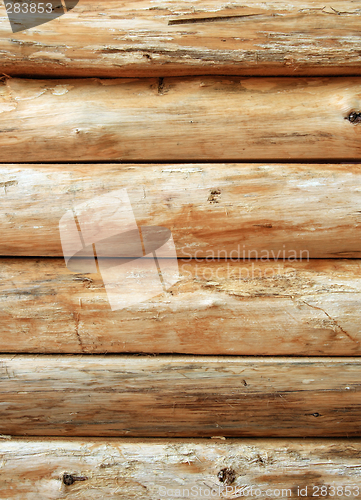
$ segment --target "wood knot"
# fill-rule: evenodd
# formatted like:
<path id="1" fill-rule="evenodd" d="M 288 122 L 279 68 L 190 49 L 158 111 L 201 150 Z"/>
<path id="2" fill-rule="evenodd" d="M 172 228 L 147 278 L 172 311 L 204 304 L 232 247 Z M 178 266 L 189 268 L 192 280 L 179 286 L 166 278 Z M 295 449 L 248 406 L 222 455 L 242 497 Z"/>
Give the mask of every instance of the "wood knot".
<path id="1" fill-rule="evenodd" d="M 230 468 L 224 468 L 218 472 L 217 476 L 220 482 L 224 483 L 224 484 L 228 485 L 232 484 L 235 480 L 236 478 L 236 474 L 234 470 Z"/>
<path id="2" fill-rule="evenodd" d="M 361 123 L 361 112 L 352 112 L 344 119 L 348 119 L 351 123 Z"/>
<path id="3" fill-rule="evenodd" d="M 63 476 L 63 483 L 68 486 L 69 486 L 75 483 L 73 482 L 80 481 L 84 481 L 88 479 L 88 477 L 80 477 L 74 476 L 71 474 L 64 473 Z"/>

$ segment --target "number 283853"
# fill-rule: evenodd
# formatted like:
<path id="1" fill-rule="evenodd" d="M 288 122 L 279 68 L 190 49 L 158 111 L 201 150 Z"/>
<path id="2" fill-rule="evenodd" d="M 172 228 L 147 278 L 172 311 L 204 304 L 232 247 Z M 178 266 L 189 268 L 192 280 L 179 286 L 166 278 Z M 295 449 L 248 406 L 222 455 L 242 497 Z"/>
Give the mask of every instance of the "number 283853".
<path id="1" fill-rule="evenodd" d="M 24 2 L 22 3 L 6 3 L 5 6 L 8 14 L 13 13 L 18 14 L 22 13 L 26 14 L 28 13 L 33 14 L 40 13 L 38 14 L 48 13 L 52 13 L 53 7 L 51 3 L 44 3 Z"/>

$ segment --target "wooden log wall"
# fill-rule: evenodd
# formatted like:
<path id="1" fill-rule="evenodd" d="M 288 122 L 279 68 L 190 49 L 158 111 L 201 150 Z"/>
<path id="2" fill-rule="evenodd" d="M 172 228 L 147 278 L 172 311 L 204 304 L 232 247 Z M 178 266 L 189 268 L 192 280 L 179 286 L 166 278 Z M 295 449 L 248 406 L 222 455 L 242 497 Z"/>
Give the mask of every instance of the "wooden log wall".
<path id="1" fill-rule="evenodd" d="M 208 74 L 245 75 L 361 75 L 359 55 L 360 5 L 356 0 L 332 0 L 326 4 L 318 0 L 293 0 L 287 3 L 279 0 L 264 2 L 250 0 L 245 3 L 213 0 L 194 0 L 190 2 L 183 0 L 129 0 L 123 3 L 116 0 L 81 0 L 70 14 L 26 32 L 10 33 L 3 3 L 0 8 L 1 70 L 10 75 L 97 77 L 171 76 Z"/>
<path id="2" fill-rule="evenodd" d="M 187 492 L 194 497 L 232 498 L 236 492 L 240 497 L 261 492 L 260 498 L 293 498 L 302 497 L 308 499 L 325 492 L 343 498 L 356 496 L 361 486 L 359 472 L 360 440 L 345 441 L 334 439 L 293 439 L 288 441 L 263 439 L 222 440 L 176 439 L 170 441 L 163 439 L 71 439 L 51 438 L 42 440 L 18 438 L 13 440 L 4 439 L 2 443 L 3 477 L 0 486 L 0 497 L 21 500 L 31 496 L 44 500 L 56 500 L 60 498 L 79 500 L 114 498 L 157 500 L 164 498 L 186 498 Z M 83 478 L 80 480 L 72 482 L 72 478 Z"/>
<path id="3" fill-rule="evenodd" d="M 324 259 L 301 262 L 234 262 L 221 260 L 217 262 L 179 260 L 180 280 L 167 291 L 147 301 L 145 308 L 143 302 L 115 311 L 111 311 L 101 276 L 97 274 L 72 273 L 64 266 L 64 259 L 3 258 L 0 273 L 0 289 L 1 297 L 0 320 L 2 327 L 0 346 L 1 352 L 84 353 L 167 353 L 251 355 L 361 355 L 361 343 L 358 305 L 361 289 L 361 267 L 358 260 L 332 260 Z M 136 278 L 132 285 L 135 289 L 139 284 Z M 145 273 L 143 282 L 150 279 Z"/>
<path id="4" fill-rule="evenodd" d="M 330 164 L 281 164 L 264 162 L 255 164 L 238 163 L 144 164 L 0 164 L 0 220 L 3 230 L 0 240 L 0 255 L 55 257 L 63 257 L 59 232 L 59 221 L 67 210 L 88 200 L 90 191 L 94 197 L 126 187 L 136 220 L 140 226 L 154 225 L 168 227 L 172 232 L 178 257 L 188 259 L 224 259 L 226 255 L 233 260 L 240 259 L 268 258 L 277 260 L 290 259 L 291 263 L 302 258 L 361 258 L 360 236 L 361 210 L 361 166 L 356 163 Z"/>
<path id="5" fill-rule="evenodd" d="M 195 498 L 312 498 L 319 496 L 347 499 L 360 496 L 360 361 L 361 65 L 360 4 L 354 0 L 332 1 L 326 5 L 317 0 L 218 2 L 214 0 L 131 0 L 81 0 L 70 12 L 48 23 L 12 33 L 3 2 L 0 6 L 0 499 L 136 499 Z M 179 280 L 154 298 L 113 311 L 109 303 L 102 274 L 67 270 L 63 256 L 58 223 L 66 212 L 96 197 L 126 188 L 137 226 L 161 226 L 171 230 L 178 259 Z M 141 286 L 136 272 L 128 280 L 129 294 Z M 150 274 L 142 273 L 143 287 L 151 282 Z"/>
<path id="6" fill-rule="evenodd" d="M 157 437 L 266 436 L 294 437 L 321 436 L 358 436 L 361 431 L 359 418 L 361 373 L 361 361 L 357 358 L 288 358 L 252 357 L 152 356 L 144 357 L 110 356 L 34 356 L 9 355 L 0 357 L 2 405 L 0 410 L 1 428 L 4 435 L 18 435 L 21 428 L 23 435 L 40 436 L 153 436 Z"/>
<path id="7" fill-rule="evenodd" d="M 6 78 L 0 88 L 0 124 L 2 139 L 0 158 L 1 162 L 100 161 L 194 161 L 283 160 L 356 160 L 361 158 L 358 119 L 353 117 L 361 107 L 361 78 L 247 78 L 206 76 L 200 77 L 149 79 L 127 79 L 35 80 Z"/>

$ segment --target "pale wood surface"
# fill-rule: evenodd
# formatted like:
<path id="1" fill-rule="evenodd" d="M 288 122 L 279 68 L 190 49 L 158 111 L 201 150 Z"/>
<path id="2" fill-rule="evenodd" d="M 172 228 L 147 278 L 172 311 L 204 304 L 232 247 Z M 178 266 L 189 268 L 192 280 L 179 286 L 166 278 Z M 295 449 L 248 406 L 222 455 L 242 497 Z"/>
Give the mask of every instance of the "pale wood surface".
<path id="1" fill-rule="evenodd" d="M 351 498 L 357 498 L 357 488 L 361 488 L 360 465 L 361 444 L 359 439 L 340 440 L 318 439 L 229 439 L 225 441 L 218 439 L 163 439 L 56 439 L 15 439 L 10 440 L 4 439 L 0 442 L 1 469 L 0 498 L 10 500 L 56 500 L 64 498 L 71 500 L 137 499 L 150 500 L 188 498 L 183 491 L 188 489 L 195 494 L 189 498 L 204 499 L 210 489 L 214 498 L 220 500 L 236 498 L 235 491 L 246 493 L 260 488 L 262 494 L 256 498 L 301 498 L 297 492 L 302 491 L 305 499 L 316 498 L 312 495 L 320 492 L 319 487 L 324 485 L 331 494 L 336 487 L 336 498 L 346 499 L 351 490 Z M 87 479 L 66 486 L 63 481 L 64 473 Z M 222 474 L 226 474 L 226 481 L 221 481 Z M 276 492 L 283 489 L 285 493 Z"/>
<path id="2" fill-rule="evenodd" d="M 95 197 L 126 187 L 138 226 L 164 226 L 172 231 L 178 257 L 242 257 L 260 258 L 268 255 L 277 258 L 300 256 L 314 258 L 361 257 L 361 235 L 359 227 L 361 220 L 361 166 L 353 164 L 262 164 L 179 164 L 157 165 L 113 164 L 73 165 L 52 164 L 42 165 L 0 165 L 0 255 L 27 256 L 62 256 L 59 228 L 59 221 L 66 211 Z"/>
<path id="3" fill-rule="evenodd" d="M 12 34 L 2 1 L 0 7 L 0 34 L 1 56 L 0 71 L 13 75 L 106 76 L 159 76 L 187 74 L 216 74 L 276 75 L 360 74 L 360 6 L 358 1 L 348 0 L 324 2 L 318 1 L 293 0 L 289 2 L 276 1 L 220 2 L 216 0 L 173 1 L 159 0 L 120 1 L 116 0 L 81 0 L 76 8 L 69 14 L 51 22 L 23 32 Z"/>
<path id="4" fill-rule="evenodd" d="M 361 269 L 359 260 L 314 260 L 294 263 L 288 262 L 191 262 L 179 261 L 180 280 L 167 291 L 149 300 L 115 311 L 111 310 L 100 274 L 77 274 L 69 272 L 63 259 L 20 259 L 3 258 L 0 269 L 0 350 L 4 352 L 89 353 L 120 352 L 267 355 L 360 355 L 360 309 Z M 149 286 L 147 273 L 142 274 L 142 283 L 137 273 L 127 278 L 127 293 Z M 119 289 L 121 294 L 124 287 L 122 282 Z"/>
<path id="5" fill-rule="evenodd" d="M 361 155 L 359 125 L 344 118 L 361 108 L 360 79 L 264 79 L 224 77 L 168 78 L 174 75 L 361 75 L 359 4 L 355 1 L 333 2 L 326 6 L 318 2 L 248 2 L 247 6 L 209 1 L 180 2 L 127 2 L 83 0 L 70 15 L 23 33 L 11 34 L 2 3 L 0 7 L 0 74 L 39 76 L 155 77 L 147 80 L 40 81 L 5 79 L 0 89 L 0 162 L 255 160 L 359 160 Z M 151 356 L 0 356 L 0 497 L 6 499 L 43 499 L 160 498 L 159 487 L 199 486 L 214 489 L 221 485 L 219 472 L 230 474 L 232 485 L 261 487 L 264 499 L 278 496 L 264 493 L 265 488 L 289 488 L 296 497 L 298 488 L 308 487 L 308 499 L 317 485 L 361 486 L 359 472 L 360 441 L 207 440 L 112 440 L 12 439 L 6 435 L 121 436 L 360 436 L 360 361 L 356 358 L 268 358 Z M 236 279 L 242 268 L 249 277 L 251 264 L 181 263 L 181 281 L 168 292 L 145 303 L 112 313 L 99 275 L 71 275 L 61 259 L 2 259 L 0 274 L 0 349 L 4 352 L 88 353 L 115 352 L 234 354 L 359 355 L 360 262 L 255 263 L 264 275 Z M 307 250 L 311 257 L 359 257 L 359 166 L 120 165 L 52 166 L 11 165 L 1 168 L 0 186 L 3 195 L 1 255 L 61 255 L 57 227 L 62 212 L 91 193 L 132 186 L 139 225 L 164 225 L 172 229 L 180 256 L 232 249 L 245 240 L 250 250 L 283 250 Z M 86 479 L 68 487 L 62 482 L 64 471 Z M 225 492 L 215 498 L 234 498 Z"/>
<path id="6" fill-rule="evenodd" d="M 162 356 L 48 356 L 0 355 L 0 428 L 5 435 L 60 436 L 165 437 L 208 437 L 218 435 L 233 437 L 250 436 L 293 437 L 359 437 L 361 433 L 360 412 L 361 359 L 353 358 L 290 358 Z"/>
<path id="7" fill-rule="evenodd" d="M 347 120 L 351 112 L 358 112 L 361 108 L 360 78 L 282 78 L 209 77 L 151 79 L 84 80 L 35 80 L 7 79 L 0 87 L 0 127 L 1 133 L 0 162 L 112 161 L 135 161 L 250 160 L 291 159 L 299 161 L 313 159 L 332 159 L 355 160 L 361 158 L 360 123 Z"/>

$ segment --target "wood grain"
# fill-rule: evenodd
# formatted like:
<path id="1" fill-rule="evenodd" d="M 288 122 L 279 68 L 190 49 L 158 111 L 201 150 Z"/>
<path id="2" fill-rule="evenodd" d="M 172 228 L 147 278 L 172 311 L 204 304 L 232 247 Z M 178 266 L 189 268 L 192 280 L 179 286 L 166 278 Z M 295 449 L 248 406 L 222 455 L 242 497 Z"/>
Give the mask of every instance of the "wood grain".
<path id="1" fill-rule="evenodd" d="M 63 257 L 58 223 L 66 211 L 94 198 L 126 187 L 138 226 L 164 226 L 171 230 L 179 258 L 232 257 L 289 257 L 330 258 L 341 257 L 360 258 L 361 166 L 353 164 L 263 164 L 184 164 L 153 165 L 117 164 L 69 165 L 57 164 L 35 165 L 24 164 L 0 165 L 0 255 Z"/>
<path id="2" fill-rule="evenodd" d="M 153 298 L 112 312 L 100 274 L 71 273 L 66 267 L 63 259 L 1 259 L 0 276 L 0 348 L 1 352 L 66 353 L 102 353 L 107 352 L 272 355 L 360 355 L 360 309 L 361 269 L 359 260 L 312 260 L 308 262 L 194 262 L 179 261 L 180 280 L 167 291 Z M 119 292 L 128 294 L 149 287 L 148 274 L 144 271 L 141 283 L 137 272 L 119 280 Z"/>
<path id="3" fill-rule="evenodd" d="M 275 1 L 263 2 L 251 0 L 244 4 L 237 2 L 220 2 L 216 0 L 196 0 L 192 2 L 177 0 L 137 0 L 122 2 L 115 0 L 82 0 L 71 13 L 51 22 L 23 32 L 12 34 L 3 3 L 0 7 L 0 34 L 1 56 L 0 71 L 12 75 L 73 76 L 160 76 L 193 74 L 286 75 L 361 74 L 360 53 L 360 5 L 354 0 L 331 1 L 326 4 L 319 1 L 295 0 L 288 2 Z"/>
<path id="4" fill-rule="evenodd" d="M 214 160 L 218 161 L 257 160 L 295 160 L 340 159 L 354 161 L 361 158 L 360 129 L 359 120 L 349 121 L 348 116 L 361 110 L 361 78 L 280 78 L 195 77 L 187 78 L 102 80 L 97 79 L 67 80 L 37 80 L 7 79 L 0 87 L 0 125 L 1 135 L 0 162 L 119 161 L 171 161 Z"/>
<path id="5" fill-rule="evenodd" d="M 1 355 L 0 360 L 0 430 L 5 435 L 62 436 L 192 437 L 208 437 L 218 435 L 233 437 L 247 436 L 300 437 L 341 437 L 360 436 L 361 374 L 361 361 L 356 358 L 264 358 L 168 356 L 47 356 Z"/>
<path id="6" fill-rule="evenodd" d="M 9 500 L 56 500 L 60 498 L 71 500 L 102 500 L 106 498 L 153 500 L 173 498 L 186 498 L 188 488 L 190 498 L 206 498 L 209 491 L 209 497 L 217 499 L 234 498 L 236 491 L 250 494 L 259 488 L 263 494 L 257 498 L 285 498 L 300 497 L 310 499 L 324 486 L 331 495 L 334 487 L 338 493 L 337 498 L 346 499 L 350 490 L 357 497 L 357 488 L 361 487 L 359 458 L 361 451 L 360 440 L 298 439 L 287 440 L 247 439 L 208 440 L 192 439 L 89 439 L 16 439 L 0 441 L 0 455 L 2 459 L 2 478 L 0 482 L 0 497 Z M 64 473 L 88 479 L 68 485 L 63 483 Z M 222 482 L 221 477 L 228 478 Z"/>

